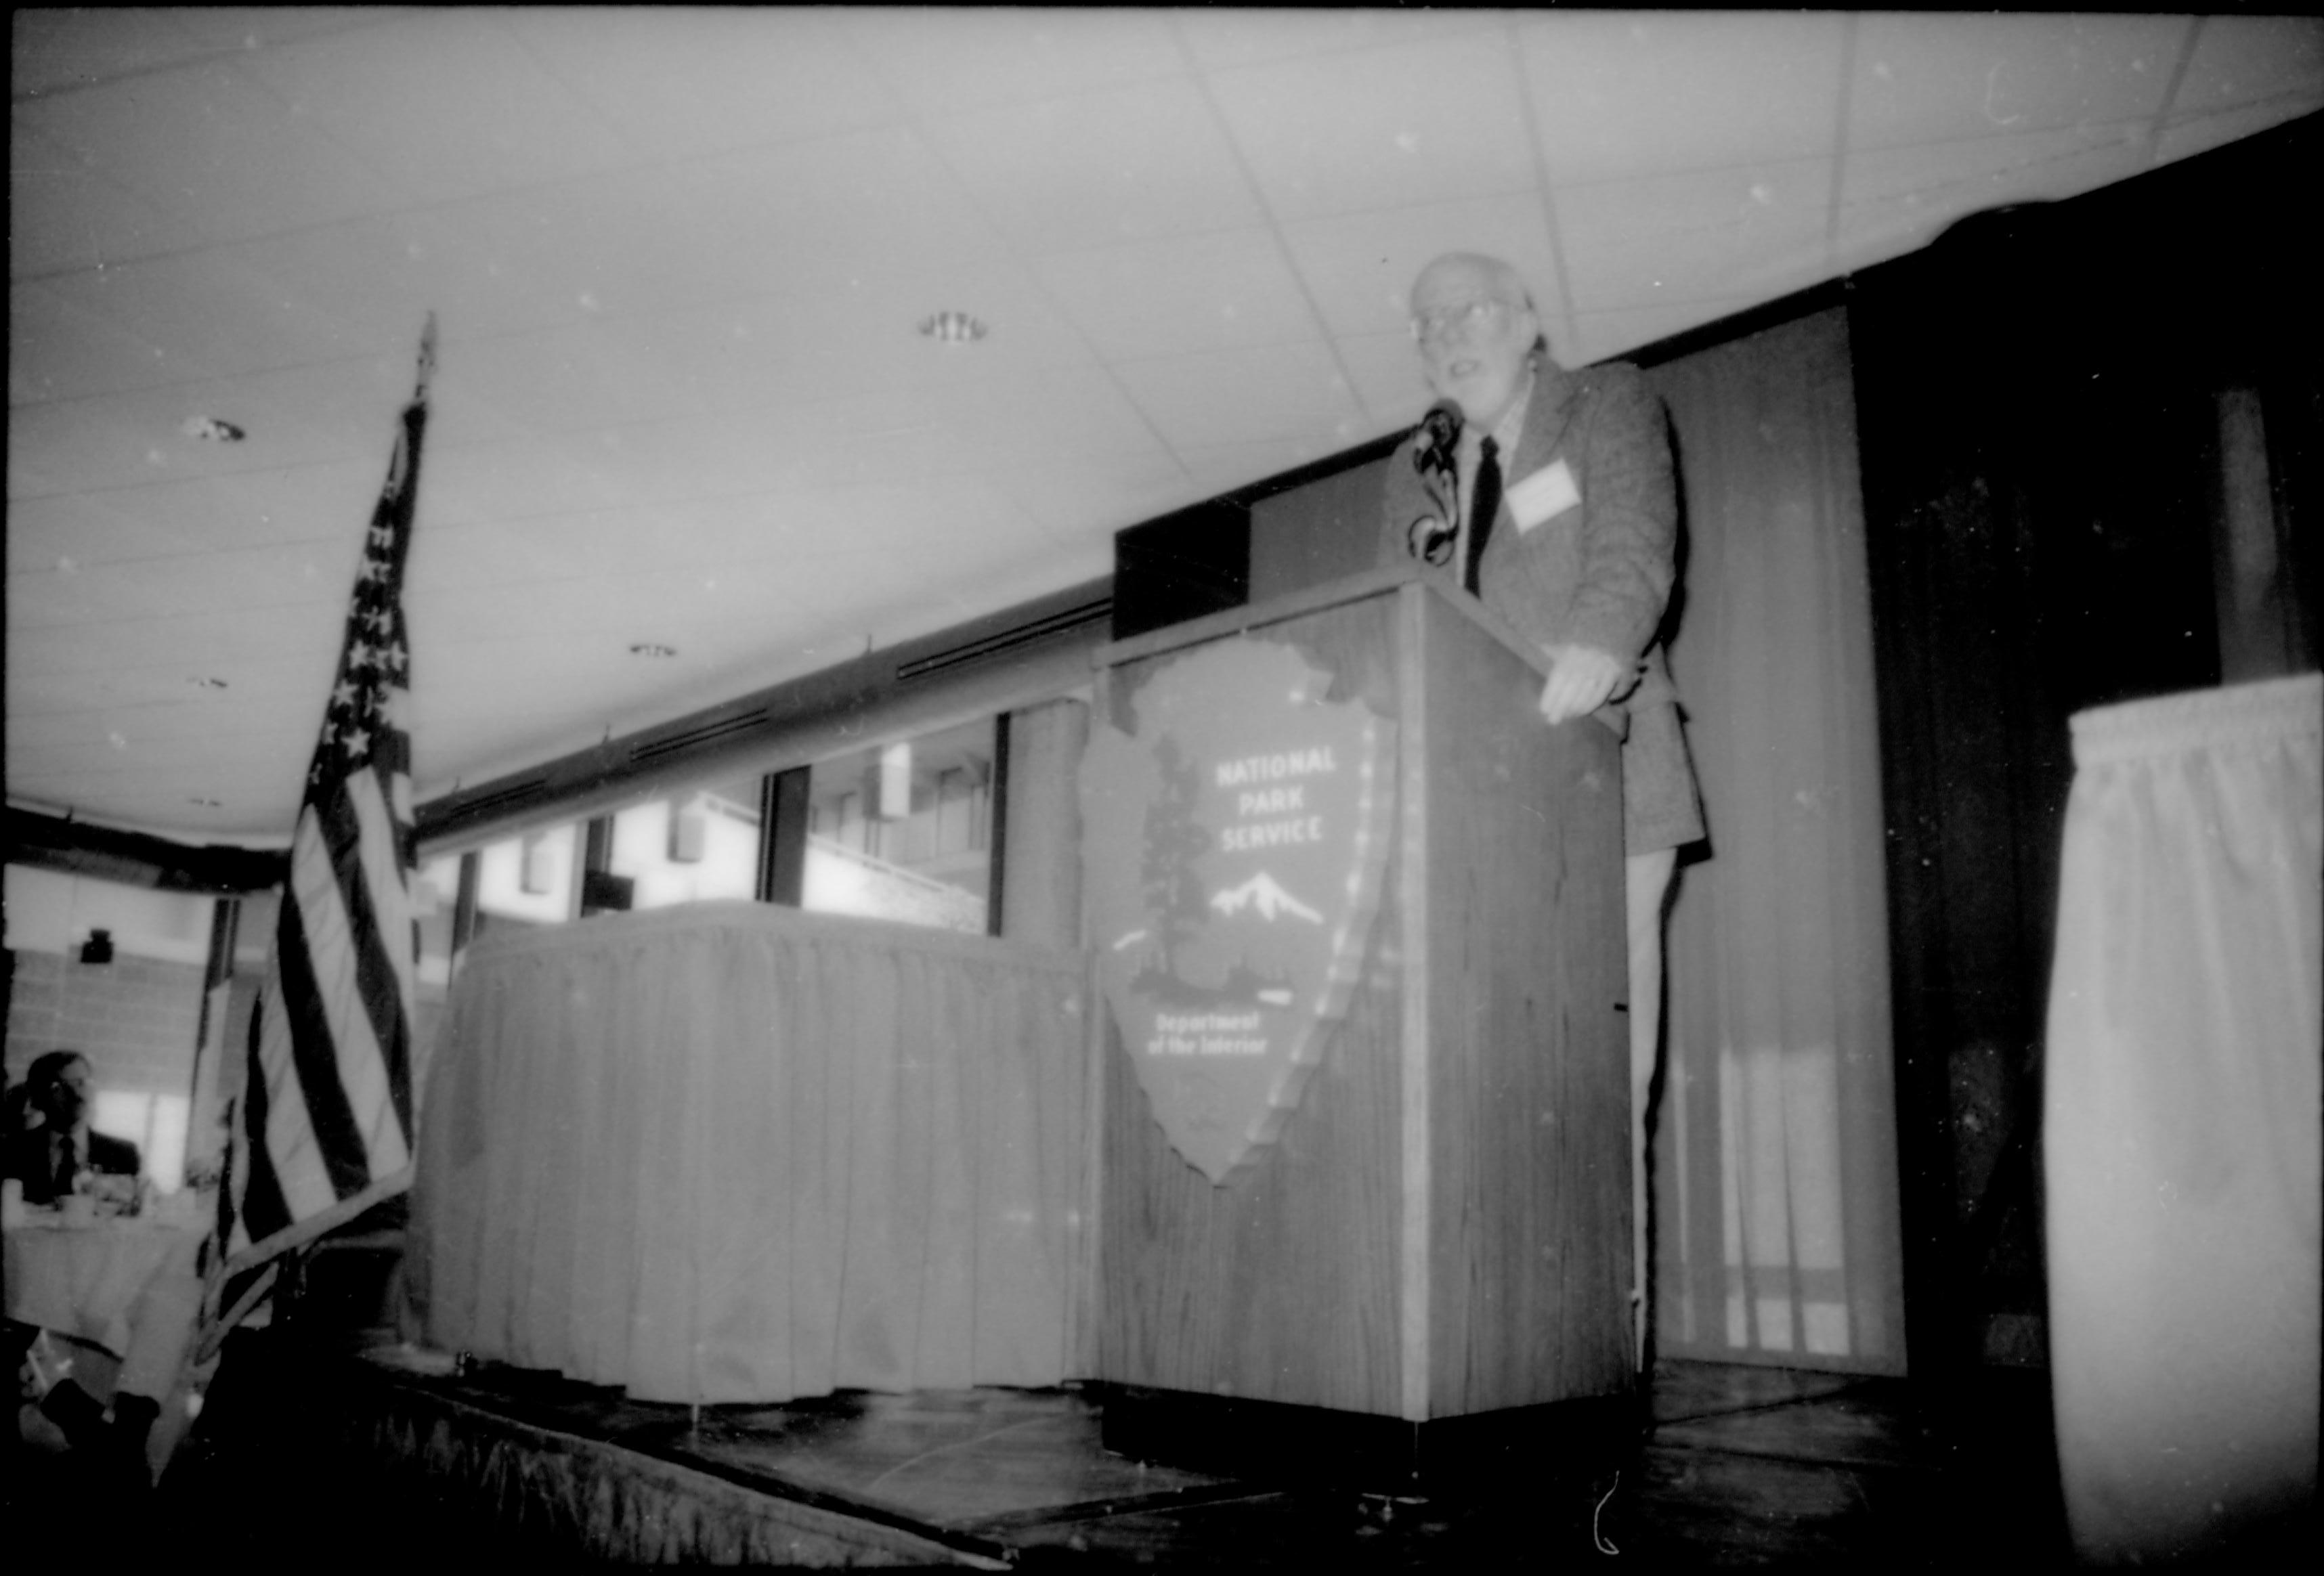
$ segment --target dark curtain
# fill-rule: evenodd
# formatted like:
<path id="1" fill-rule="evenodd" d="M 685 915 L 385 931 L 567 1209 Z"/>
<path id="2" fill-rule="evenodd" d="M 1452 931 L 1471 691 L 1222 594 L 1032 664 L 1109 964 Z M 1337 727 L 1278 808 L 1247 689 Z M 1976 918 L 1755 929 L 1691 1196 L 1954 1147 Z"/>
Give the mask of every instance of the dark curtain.
<path id="1" fill-rule="evenodd" d="M 2324 121 L 2310 120 L 2066 202 L 1997 209 L 1962 220 L 1925 249 L 1850 281 L 1849 309 L 1878 653 L 1908 1281 L 1914 1370 L 2049 1360 L 2040 1156 L 2043 1026 L 2071 760 L 2068 719 L 2080 711 L 2314 667 L 2319 336 L 2319 250 L 2304 215 L 2283 194 L 2308 187 L 2324 149 Z"/>

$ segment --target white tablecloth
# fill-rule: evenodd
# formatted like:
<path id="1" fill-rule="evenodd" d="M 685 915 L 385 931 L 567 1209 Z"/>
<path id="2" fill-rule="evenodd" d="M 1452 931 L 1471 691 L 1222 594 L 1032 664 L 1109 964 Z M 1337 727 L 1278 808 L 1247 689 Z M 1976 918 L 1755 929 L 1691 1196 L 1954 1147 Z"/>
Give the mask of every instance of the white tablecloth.
<path id="1" fill-rule="evenodd" d="M 111 1221 L 73 1229 L 46 1221 L 8 1228 L 5 1234 L 5 1313 L 12 1320 L 57 1332 L 99 1346 L 123 1360 L 118 1387 L 159 1399 L 167 1396 L 176 1381 L 198 1310 L 201 1289 L 196 1267 L 202 1230 L 134 1221 Z"/>
<path id="2" fill-rule="evenodd" d="M 2223 1553 L 2285 1517 L 2312 1513 L 2319 1467 L 2320 1101 L 2319 955 L 2324 809 L 2319 760 L 2324 680 L 2312 676 L 2085 711 L 2073 719 L 2077 773 L 2067 815 L 2058 938 L 2046 1039 L 2044 1144 L 2052 1381 L 2062 1485 L 2078 1553 L 2096 1563 L 2162 1562 Z"/>

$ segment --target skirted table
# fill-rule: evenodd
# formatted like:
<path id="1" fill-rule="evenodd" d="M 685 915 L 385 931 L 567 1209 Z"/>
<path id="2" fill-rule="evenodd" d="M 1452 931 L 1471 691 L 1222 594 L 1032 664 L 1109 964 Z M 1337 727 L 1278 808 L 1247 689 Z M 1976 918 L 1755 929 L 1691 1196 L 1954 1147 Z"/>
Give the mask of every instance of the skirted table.
<path id="1" fill-rule="evenodd" d="M 407 1285 L 422 1332 L 432 1346 L 621 1387 L 638 1400 L 706 1404 L 776 1401 L 842 1390 L 1050 1385 L 1084 1371 L 1090 1170 L 1084 961 L 1077 954 L 754 904 L 719 904 L 600 917 L 550 929 L 495 931 L 466 955 L 424 1092 Z"/>

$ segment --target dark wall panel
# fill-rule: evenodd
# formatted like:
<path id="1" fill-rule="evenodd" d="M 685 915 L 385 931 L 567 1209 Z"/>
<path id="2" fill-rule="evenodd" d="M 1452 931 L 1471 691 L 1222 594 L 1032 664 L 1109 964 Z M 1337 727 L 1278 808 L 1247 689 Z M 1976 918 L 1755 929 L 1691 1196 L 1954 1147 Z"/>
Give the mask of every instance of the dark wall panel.
<path id="1" fill-rule="evenodd" d="M 2038 1330 L 2043 1304 L 2038 1153 L 2039 1073 L 2064 804 L 2073 778 L 2068 719 L 2080 709 L 2221 683 L 2222 628 L 2212 569 L 2232 480 L 2221 459 L 2222 410 L 2255 397 L 2271 414 L 2273 489 L 2285 517 L 2314 481 L 2297 416 L 2316 405 L 2319 251 L 2287 194 L 2313 186 L 2320 138 L 2305 122 L 2070 202 L 2000 210 L 1964 221 L 1925 251 L 1858 277 L 1850 292 L 1880 681 L 1914 1366 L 1918 1370 L 1997 1355 L 2010 1328 Z"/>

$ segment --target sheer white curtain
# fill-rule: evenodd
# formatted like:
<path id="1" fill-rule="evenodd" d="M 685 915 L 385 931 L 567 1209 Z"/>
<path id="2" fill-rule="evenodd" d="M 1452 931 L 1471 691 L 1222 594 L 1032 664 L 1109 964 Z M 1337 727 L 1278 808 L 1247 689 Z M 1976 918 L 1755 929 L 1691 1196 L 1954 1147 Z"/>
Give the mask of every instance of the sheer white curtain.
<path id="1" fill-rule="evenodd" d="M 1870 607 L 1846 318 L 1836 307 L 1652 370 L 1671 411 L 1684 487 L 1689 558 L 1672 658 L 1707 805 L 1711 858 L 1682 866 L 1668 942 L 1666 1052 L 1654 1146 L 1655 1341 L 1660 1355 L 1902 1372 L 1904 1335 L 1883 840 Z"/>

